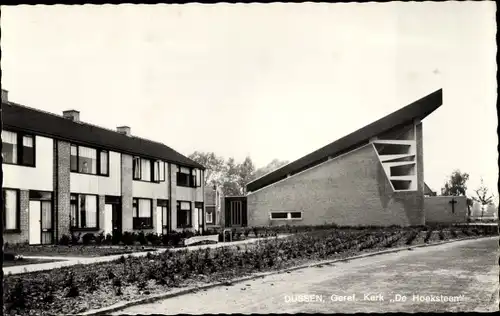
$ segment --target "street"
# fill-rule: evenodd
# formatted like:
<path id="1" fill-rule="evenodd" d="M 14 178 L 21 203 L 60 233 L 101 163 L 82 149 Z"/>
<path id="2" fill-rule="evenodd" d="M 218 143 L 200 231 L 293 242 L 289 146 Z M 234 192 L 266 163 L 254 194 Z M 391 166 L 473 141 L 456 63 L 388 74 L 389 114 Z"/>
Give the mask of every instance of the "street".
<path id="1" fill-rule="evenodd" d="M 498 258 L 498 237 L 455 242 L 433 247 L 418 248 L 408 251 L 370 257 L 313 268 L 303 269 L 228 286 L 218 287 L 196 293 L 184 295 L 148 304 L 135 306 L 119 311 L 114 314 L 175 314 L 182 313 L 193 314 L 216 313 L 328 313 L 342 312 L 346 313 L 365 312 L 419 312 L 498 311 L 498 305 Z"/>

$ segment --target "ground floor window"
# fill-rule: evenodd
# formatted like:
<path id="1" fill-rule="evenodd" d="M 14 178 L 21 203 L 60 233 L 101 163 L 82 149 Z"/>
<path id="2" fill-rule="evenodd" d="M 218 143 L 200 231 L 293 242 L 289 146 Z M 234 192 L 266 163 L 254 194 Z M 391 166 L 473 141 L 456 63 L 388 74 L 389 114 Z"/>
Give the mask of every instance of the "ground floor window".
<path id="1" fill-rule="evenodd" d="M 98 200 L 97 195 L 83 194 L 71 194 L 70 203 L 70 222 L 71 228 L 87 228 L 98 229 Z"/>
<path id="2" fill-rule="evenodd" d="M 134 198 L 133 201 L 133 229 L 153 228 L 152 213 L 152 199 Z"/>
<path id="3" fill-rule="evenodd" d="M 183 201 L 178 201 L 177 204 L 177 227 L 180 228 L 187 228 L 192 227 L 191 215 L 192 211 L 191 206 L 191 202 Z"/>
<path id="4" fill-rule="evenodd" d="M 205 220 L 207 224 L 214 224 L 215 222 L 215 207 L 213 206 L 207 206 L 206 209 L 206 213 Z"/>
<path id="5" fill-rule="evenodd" d="M 270 212 L 270 219 L 273 220 L 301 220 L 302 218 L 302 212 L 298 211 L 277 211 L 273 212 Z"/>
<path id="6" fill-rule="evenodd" d="M 8 231 L 11 230 L 18 230 L 20 225 L 19 224 L 20 207 L 19 198 L 19 190 L 13 189 L 3 189 L 3 216 L 4 230 Z"/>

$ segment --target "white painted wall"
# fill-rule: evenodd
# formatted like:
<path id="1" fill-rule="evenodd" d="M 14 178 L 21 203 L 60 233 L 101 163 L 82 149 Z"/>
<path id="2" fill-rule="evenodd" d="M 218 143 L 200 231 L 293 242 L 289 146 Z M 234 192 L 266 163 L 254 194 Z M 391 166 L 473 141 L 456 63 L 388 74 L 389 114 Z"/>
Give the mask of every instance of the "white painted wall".
<path id="1" fill-rule="evenodd" d="M 14 188 L 30 190 L 53 191 L 53 143 L 53 139 L 40 136 L 35 136 L 36 156 L 35 167 L 30 167 L 6 164 L 2 164 L 3 172 L 3 187 L 10 188 Z"/>
<path id="2" fill-rule="evenodd" d="M 140 181 L 133 181 L 132 186 L 132 196 L 135 197 L 141 198 L 164 199 L 169 199 L 169 186 L 167 176 L 165 181 L 160 183 Z"/>
<path id="3" fill-rule="evenodd" d="M 70 177 L 70 184 L 71 192 L 78 193 L 83 193 L 103 195 L 108 195 L 121 196 L 121 158 L 120 153 L 114 152 L 109 152 L 109 177 L 76 173 L 71 172 Z"/>

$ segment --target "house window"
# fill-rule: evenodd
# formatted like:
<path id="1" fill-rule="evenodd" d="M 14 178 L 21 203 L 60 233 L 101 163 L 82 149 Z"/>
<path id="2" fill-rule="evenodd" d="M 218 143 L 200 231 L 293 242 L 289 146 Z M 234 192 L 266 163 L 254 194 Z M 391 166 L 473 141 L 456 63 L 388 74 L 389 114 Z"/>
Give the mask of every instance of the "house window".
<path id="1" fill-rule="evenodd" d="M 151 166 L 151 160 L 141 158 L 141 174 L 140 172 L 141 177 L 140 179 L 144 181 L 151 181 L 151 171 L 152 173 Z"/>
<path id="2" fill-rule="evenodd" d="M 80 146 L 72 144 L 70 151 L 70 171 L 78 173 L 100 175 L 109 175 L 109 152 L 105 150 L 100 150 L 83 146 Z"/>
<path id="3" fill-rule="evenodd" d="M 3 216 L 4 230 L 7 231 L 11 230 L 11 231 L 19 229 L 19 217 L 20 213 L 19 196 L 19 190 L 11 189 L 3 189 Z"/>
<path id="4" fill-rule="evenodd" d="M 83 228 L 94 229 L 98 229 L 98 200 L 96 195 L 82 194 L 71 194 L 70 203 L 70 224 L 72 228 L 76 228 L 78 229 Z"/>
<path id="5" fill-rule="evenodd" d="M 208 207 L 207 205 L 206 210 L 206 215 L 205 220 L 207 224 L 214 224 L 215 211 L 215 207 Z"/>
<path id="6" fill-rule="evenodd" d="M 133 201 L 133 229 L 153 228 L 152 221 L 152 200 L 148 199 L 134 198 Z"/>
<path id="7" fill-rule="evenodd" d="M 192 184 L 192 177 L 190 169 L 185 167 L 179 167 L 177 174 L 177 186 L 190 187 Z"/>
<path id="8" fill-rule="evenodd" d="M 301 220 L 302 218 L 302 212 L 291 211 L 291 212 L 282 211 L 278 211 L 276 212 L 271 212 L 270 215 L 270 219 L 273 220 Z"/>
<path id="9" fill-rule="evenodd" d="M 192 169 L 192 181 L 193 187 L 201 187 L 202 176 L 201 176 L 202 174 L 200 169 Z"/>
<path id="10" fill-rule="evenodd" d="M 2 130 L 1 136 L 2 140 L 2 153 L 3 163 L 23 165 L 24 166 L 35 166 L 35 136 L 22 133 L 6 131 Z"/>
<path id="11" fill-rule="evenodd" d="M 133 157 L 133 179 L 138 180 L 154 182 L 158 182 L 165 181 L 164 166 L 164 162 L 160 160 L 155 160 L 147 159 L 139 157 Z"/>
<path id="12" fill-rule="evenodd" d="M 191 218 L 191 202 L 183 201 L 178 201 L 177 204 L 177 227 L 180 228 L 185 228 L 192 227 Z"/>

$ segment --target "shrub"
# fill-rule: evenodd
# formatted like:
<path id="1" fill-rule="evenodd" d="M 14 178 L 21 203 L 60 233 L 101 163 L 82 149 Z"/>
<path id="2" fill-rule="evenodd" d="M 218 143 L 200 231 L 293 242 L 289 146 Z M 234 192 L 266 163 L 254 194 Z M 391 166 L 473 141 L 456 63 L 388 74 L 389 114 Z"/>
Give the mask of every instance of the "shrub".
<path id="1" fill-rule="evenodd" d="M 151 243 L 152 245 L 156 245 L 160 244 L 160 238 L 158 234 L 151 232 L 145 236 L 145 237 L 148 243 Z"/>
<path id="2" fill-rule="evenodd" d="M 244 231 L 244 234 L 245 238 L 248 238 L 250 231 L 247 227 Z"/>
<path id="3" fill-rule="evenodd" d="M 439 233 L 439 238 L 440 240 L 444 240 L 445 238 L 443 230 L 440 230 Z"/>
<path id="4" fill-rule="evenodd" d="M 145 235 L 143 231 L 141 231 L 137 234 L 136 241 L 137 241 L 142 245 L 147 245 L 148 242 Z"/>
<path id="5" fill-rule="evenodd" d="M 131 232 L 127 231 L 123 233 L 121 237 L 121 241 L 126 245 L 134 245 L 135 242 L 137 238 L 137 236 L 135 232 Z"/>
<path id="6" fill-rule="evenodd" d="M 68 290 L 67 289 L 66 297 L 75 297 L 79 296 L 79 290 L 74 280 L 74 278 L 73 273 L 69 272 L 66 277 L 65 284 Z"/>
<path id="7" fill-rule="evenodd" d="M 433 231 L 434 230 L 430 229 L 426 231 L 428 232 L 427 233 L 424 239 L 424 242 L 427 243 L 429 241 Z"/>
<path id="8" fill-rule="evenodd" d="M 450 231 L 452 238 L 457 238 L 457 234 L 455 230 L 454 229 L 450 229 Z"/>
<path id="9" fill-rule="evenodd" d="M 106 233 L 105 240 L 102 242 L 105 244 L 112 244 L 113 242 L 113 235 L 112 235 L 108 233 L 107 235 Z M 118 241 L 120 240 L 118 237 Z"/>
<path id="10" fill-rule="evenodd" d="M 87 233 L 83 235 L 82 239 L 82 243 L 85 245 L 87 245 L 91 244 L 92 241 L 96 239 L 94 234 L 92 233 Z"/>
<path id="11" fill-rule="evenodd" d="M 104 232 L 100 232 L 99 234 L 95 236 L 95 240 L 96 244 L 100 245 L 104 243 L 105 239 L 105 237 Z"/>
<path id="12" fill-rule="evenodd" d="M 18 279 L 15 285 L 8 295 L 8 301 L 11 303 L 7 306 L 9 311 L 14 310 L 23 310 L 26 306 L 27 301 L 26 300 L 26 289 L 22 279 Z"/>
<path id="13" fill-rule="evenodd" d="M 72 232 L 71 235 L 71 244 L 73 245 L 77 245 L 79 243 L 80 239 L 82 233 L 81 232 L 77 234 L 76 234 Z"/>
<path id="14" fill-rule="evenodd" d="M 60 239 L 59 242 L 60 245 L 68 246 L 72 240 L 67 234 L 63 234 Z"/>

